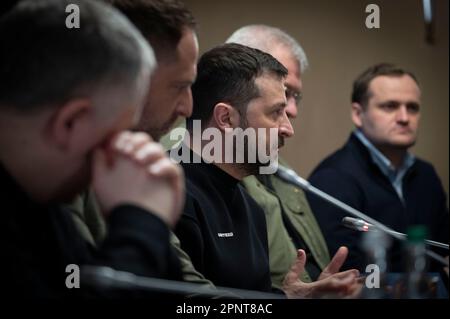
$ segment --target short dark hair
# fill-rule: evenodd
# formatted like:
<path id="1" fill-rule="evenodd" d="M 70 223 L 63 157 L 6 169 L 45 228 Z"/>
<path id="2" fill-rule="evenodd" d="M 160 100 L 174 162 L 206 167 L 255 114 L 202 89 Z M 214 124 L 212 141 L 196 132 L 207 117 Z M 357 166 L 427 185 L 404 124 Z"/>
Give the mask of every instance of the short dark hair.
<path id="1" fill-rule="evenodd" d="M 23 112 L 30 112 L 45 107 L 62 105 L 70 99 L 92 97 L 97 94 L 99 89 L 107 89 L 112 88 L 135 89 L 145 66 L 150 70 L 155 67 L 154 57 L 146 41 L 129 21 L 116 10 L 105 4 L 97 1 L 77 0 L 25 0 L 20 2 L 0 19 L 0 104 L 2 108 Z M 66 21 L 68 14 L 65 10 L 70 3 L 79 6 L 80 28 L 67 28 Z"/>
<path id="2" fill-rule="evenodd" d="M 288 71 L 282 64 L 271 55 L 259 50 L 242 45 L 233 43 L 218 46 L 203 54 L 198 63 L 197 70 L 197 77 L 192 87 L 193 103 L 193 111 L 191 116 L 187 121 L 187 126 L 189 130 L 193 120 L 201 120 L 204 124 L 212 118 L 213 109 L 216 104 L 221 102 L 228 103 L 239 110 L 241 114 L 245 114 L 246 107 L 249 102 L 260 95 L 257 85 L 255 83 L 255 79 L 265 73 L 273 74 L 281 79 L 287 76 Z"/>
<path id="3" fill-rule="evenodd" d="M 119 10 L 140 30 L 143 35 L 151 44 L 155 52 L 158 61 L 167 57 L 173 56 L 173 55 L 186 27 L 194 31 L 196 27 L 196 22 L 192 14 L 183 2 L 176 0 L 108 0 L 108 2 L 115 6 Z"/>
<path id="4" fill-rule="evenodd" d="M 418 81 L 413 73 L 398 67 L 393 64 L 387 63 L 382 63 L 371 66 L 367 69 L 361 74 L 358 77 L 353 84 L 353 89 L 352 93 L 351 98 L 352 103 L 358 103 L 364 108 L 366 107 L 369 100 L 371 96 L 369 89 L 370 82 L 375 78 L 379 76 L 383 76 L 400 77 L 404 75 L 409 75 L 418 85 Z"/>

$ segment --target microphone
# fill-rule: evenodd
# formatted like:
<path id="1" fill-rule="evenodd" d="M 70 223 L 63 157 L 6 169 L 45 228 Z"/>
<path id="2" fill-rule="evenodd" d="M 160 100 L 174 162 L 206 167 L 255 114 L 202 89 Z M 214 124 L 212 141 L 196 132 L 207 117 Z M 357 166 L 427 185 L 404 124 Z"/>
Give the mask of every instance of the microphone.
<path id="1" fill-rule="evenodd" d="M 343 225 L 348 228 L 358 231 L 365 232 L 371 231 L 375 231 L 378 229 L 371 224 L 362 219 L 353 218 L 347 216 L 342 219 L 342 225 Z M 440 245 L 446 246 L 444 244 L 430 240 L 426 240 L 424 241 L 430 245 L 445 248 Z M 400 232 L 392 231 L 392 232 L 396 234 L 399 238 L 402 237 L 405 239 L 408 238 L 406 234 Z"/>
<path id="2" fill-rule="evenodd" d="M 279 166 L 275 174 L 277 176 L 285 181 L 303 189 L 304 190 L 313 194 L 328 202 L 337 207 L 358 218 L 370 223 L 381 230 L 400 240 L 405 239 L 401 236 L 400 236 L 394 231 L 383 224 L 366 215 L 359 211 L 335 198 L 320 190 L 311 185 L 308 181 L 304 179 L 299 176 L 291 169 L 286 168 Z M 448 244 L 447 247 L 448 250 Z"/>
<path id="3" fill-rule="evenodd" d="M 315 195 L 361 220 L 367 224 L 362 224 L 365 225 L 370 229 L 370 227 L 375 228 L 386 233 L 391 236 L 402 241 L 406 240 L 406 235 L 402 233 L 397 232 L 383 224 L 361 212 L 311 185 L 308 181 L 299 176 L 291 169 L 278 165 L 278 169 L 274 174 L 284 181 L 300 188 Z M 447 244 L 429 240 L 424 240 L 427 244 L 442 248 L 449 249 L 449 245 Z M 445 259 L 431 251 L 427 254 L 431 257 L 448 266 L 448 263 Z"/>
<path id="4" fill-rule="evenodd" d="M 371 230 L 371 228 L 373 225 L 366 222 L 364 220 L 350 217 L 344 217 L 342 220 L 342 224 L 346 227 L 351 229 L 363 232 L 367 232 Z"/>

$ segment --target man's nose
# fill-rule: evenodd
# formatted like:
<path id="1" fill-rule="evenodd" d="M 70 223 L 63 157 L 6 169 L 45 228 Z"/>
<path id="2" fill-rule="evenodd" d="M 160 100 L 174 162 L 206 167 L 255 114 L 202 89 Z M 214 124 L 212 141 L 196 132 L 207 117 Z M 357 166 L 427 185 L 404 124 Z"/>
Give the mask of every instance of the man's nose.
<path id="1" fill-rule="evenodd" d="M 291 97 L 287 99 L 287 105 L 285 109 L 287 114 L 288 118 L 293 119 L 297 118 L 298 112 L 297 104 L 294 97 Z"/>
<path id="2" fill-rule="evenodd" d="M 284 116 L 279 128 L 279 132 L 280 136 L 286 137 L 288 138 L 293 136 L 294 134 L 294 130 L 290 121 L 286 109 L 284 115 Z"/>
<path id="3" fill-rule="evenodd" d="M 177 114 L 185 118 L 190 117 L 192 113 L 193 107 L 193 105 L 192 92 L 190 88 L 186 90 L 186 91 L 180 99 L 177 106 Z"/>
<path id="4" fill-rule="evenodd" d="M 409 123 L 409 114 L 407 109 L 405 105 L 401 105 L 397 112 L 396 117 L 397 115 L 397 122 L 405 124 Z"/>

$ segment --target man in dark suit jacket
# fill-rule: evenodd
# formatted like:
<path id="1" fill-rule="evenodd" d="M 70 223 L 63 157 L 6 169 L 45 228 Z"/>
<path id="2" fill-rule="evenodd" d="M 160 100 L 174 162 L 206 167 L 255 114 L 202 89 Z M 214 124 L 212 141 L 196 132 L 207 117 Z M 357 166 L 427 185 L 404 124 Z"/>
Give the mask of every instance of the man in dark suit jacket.
<path id="1" fill-rule="evenodd" d="M 342 148 L 328 157 L 315 169 L 310 177 L 310 181 L 313 185 L 392 228 L 397 231 L 404 232 L 412 225 L 421 224 L 427 227 L 430 239 L 448 243 L 449 237 L 449 217 L 445 193 L 438 177 L 432 165 L 412 155 L 408 150 L 416 141 L 420 115 L 420 91 L 415 75 L 389 64 L 380 64 L 371 67 L 359 76 L 354 83 L 352 97 L 352 119 L 356 129 Z M 366 263 L 365 255 L 360 245 L 362 233 L 343 227 L 341 221 L 347 214 L 314 196 L 309 194 L 310 203 L 324 233 L 327 243 L 332 254 L 342 245 L 346 245 L 350 252 L 344 268 L 352 267 L 364 271 Z M 396 241 L 392 245 L 389 263 L 389 271 L 404 271 L 402 246 Z M 442 250 L 437 252 L 441 254 L 449 254 Z"/>

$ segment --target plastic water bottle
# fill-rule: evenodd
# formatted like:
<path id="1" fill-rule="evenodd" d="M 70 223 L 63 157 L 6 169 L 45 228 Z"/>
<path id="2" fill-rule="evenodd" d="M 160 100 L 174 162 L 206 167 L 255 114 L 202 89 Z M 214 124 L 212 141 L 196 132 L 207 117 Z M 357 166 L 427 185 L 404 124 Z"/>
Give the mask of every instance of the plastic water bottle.
<path id="1" fill-rule="evenodd" d="M 408 237 L 406 243 L 405 249 L 406 257 L 405 259 L 406 263 L 406 278 L 405 282 L 406 286 L 406 293 L 404 297 L 408 299 L 421 299 L 430 298 L 429 293 L 429 281 L 427 277 L 427 264 L 425 240 L 427 236 L 427 230 L 425 226 L 414 226 L 409 228 L 407 233 Z"/>

